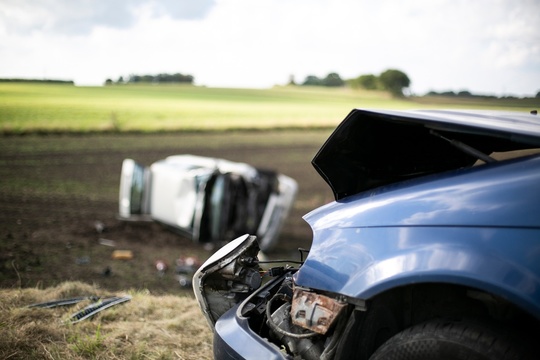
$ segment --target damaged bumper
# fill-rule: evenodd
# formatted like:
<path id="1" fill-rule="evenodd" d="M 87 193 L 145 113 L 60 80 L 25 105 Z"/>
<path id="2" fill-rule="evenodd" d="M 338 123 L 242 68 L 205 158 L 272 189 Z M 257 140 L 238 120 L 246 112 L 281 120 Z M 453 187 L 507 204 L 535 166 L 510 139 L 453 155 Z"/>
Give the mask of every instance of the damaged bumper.
<path id="1" fill-rule="evenodd" d="M 338 333 L 333 330 L 344 324 L 342 313 L 349 303 L 344 298 L 322 294 L 296 285 L 294 279 L 298 269 L 288 266 L 279 266 L 264 270 L 258 266 L 264 262 L 257 259 L 258 245 L 255 236 L 245 235 L 234 240 L 219 250 L 200 267 L 193 279 L 193 288 L 201 309 L 214 333 L 214 355 L 216 359 L 251 359 L 255 358 L 276 359 L 291 359 L 299 357 L 305 360 L 317 360 L 331 352 L 339 340 Z M 266 277 L 270 279 L 264 284 Z"/>
<path id="2" fill-rule="evenodd" d="M 298 357 L 309 360 L 325 358 L 335 347 L 339 338 L 333 335 L 333 329 L 339 324 L 344 325 L 338 319 L 343 310 L 347 307 L 347 303 L 297 287 L 293 292 L 292 298 L 289 298 L 292 272 L 270 282 L 264 287 L 254 293 L 244 301 L 223 314 L 217 321 L 214 328 L 214 359 L 253 359 L 257 358 L 291 360 Z"/>
<path id="3" fill-rule="evenodd" d="M 254 320 L 241 314 L 249 308 L 253 307 L 252 298 L 248 298 L 242 303 L 232 308 L 228 311 L 216 322 L 214 332 L 214 358 L 223 360 L 256 359 L 263 359 L 286 360 L 293 359 L 282 351 L 278 346 L 259 336 L 250 326 L 250 320 Z M 254 294 L 255 298 L 258 295 Z"/>

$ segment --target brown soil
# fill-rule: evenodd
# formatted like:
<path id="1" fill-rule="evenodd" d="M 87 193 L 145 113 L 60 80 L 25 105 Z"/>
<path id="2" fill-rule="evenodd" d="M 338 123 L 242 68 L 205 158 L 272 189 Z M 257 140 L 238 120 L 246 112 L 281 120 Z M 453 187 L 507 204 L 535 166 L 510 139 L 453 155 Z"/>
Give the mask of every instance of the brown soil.
<path id="1" fill-rule="evenodd" d="M 298 259 L 297 247 L 310 247 L 311 231 L 301 217 L 310 210 L 332 200 L 331 191 L 313 169 L 310 161 L 331 131 L 318 130 L 314 131 L 299 131 L 191 134 L 101 135 L 72 135 L 5 137 L 0 139 L 0 288 L 47 287 L 66 281 L 81 281 L 114 291 L 125 289 L 147 289 L 154 293 L 174 293 L 191 291 L 180 286 L 175 273 L 175 260 L 181 257 L 194 256 L 202 261 L 214 251 L 174 233 L 155 223 L 125 223 L 116 218 L 118 205 L 117 192 L 122 159 L 129 157 L 147 165 L 166 156 L 185 153 L 225 158 L 279 171 L 297 179 L 299 186 L 299 193 L 292 212 L 282 231 L 278 248 L 268 256 Z M 113 250 L 130 250 L 134 255 L 132 260 L 113 260 Z M 155 266 L 157 259 L 170 265 L 164 274 L 158 273 Z"/>

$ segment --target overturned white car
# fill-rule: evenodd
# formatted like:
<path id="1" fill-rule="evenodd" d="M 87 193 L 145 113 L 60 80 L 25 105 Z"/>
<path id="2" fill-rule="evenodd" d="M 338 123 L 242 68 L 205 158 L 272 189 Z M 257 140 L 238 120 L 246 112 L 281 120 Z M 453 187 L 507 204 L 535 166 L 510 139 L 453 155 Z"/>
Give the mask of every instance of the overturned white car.
<path id="1" fill-rule="evenodd" d="M 248 164 L 213 158 L 190 155 L 175 155 L 156 162 L 147 168 L 131 159 L 124 159 L 122 166 L 119 200 L 119 218 L 128 221 L 152 220 L 163 224 L 198 242 L 227 242 L 245 233 L 257 233 L 261 250 L 269 250 L 275 245 L 281 228 L 293 203 L 297 190 L 297 182 L 288 176 L 271 171 L 258 169 Z"/>

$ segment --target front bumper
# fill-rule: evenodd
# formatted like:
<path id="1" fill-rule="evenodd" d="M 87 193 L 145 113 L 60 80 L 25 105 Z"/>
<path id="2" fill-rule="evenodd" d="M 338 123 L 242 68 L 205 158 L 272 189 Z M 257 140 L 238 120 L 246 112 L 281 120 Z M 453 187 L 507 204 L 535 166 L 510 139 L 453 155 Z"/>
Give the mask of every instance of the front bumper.
<path id="1" fill-rule="evenodd" d="M 216 322 L 214 332 L 214 359 L 219 360 L 262 359 L 285 360 L 293 359 L 285 353 L 281 351 L 279 347 L 261 336 L 251 329 L 249 322 L 251 314 L 257 313 L 257 309 L 265 306 L 267 300 L 273 295 L 283 282 L 285 276 L 283 276 L 272 280 L 253 293 L 243 301 L 230 309 L 221 316 Z"/>
<path id="2" fill-rule="evenodd" d="M 217 322 L 215 326 L 214 339 L 214 359 L 219 360 L 263 359 L 281 360 L 292 359 L 280 351 L 278 347 L 262 338 L 250 329 L 247 318 L 238 316 L 241 304 L 227 311 Z"/>

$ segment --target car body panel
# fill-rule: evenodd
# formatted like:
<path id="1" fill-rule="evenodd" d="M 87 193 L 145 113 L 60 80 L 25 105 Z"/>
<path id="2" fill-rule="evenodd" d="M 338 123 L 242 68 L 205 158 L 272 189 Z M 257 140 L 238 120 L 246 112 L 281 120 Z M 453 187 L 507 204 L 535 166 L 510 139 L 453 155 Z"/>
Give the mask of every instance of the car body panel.
<path id="1" fill-rule="evenodd" d="M 408 226 L 445 226 L 520 227 L 540 227 L 540 155 L 467 169 L 451 171 L 443 174 L 434 175 L 372 190 L 326 205 L 308 214 L 304 218 L 316 232 L 319 228 L 342 227 L 385 227 Z"/>
<path id="2" fill-rule="evenodd" d="M 297 274 L 295 281 L 298 286 L 340 294 L 360 299 L 368 299 L 391 288 L 419 283 L 445 283 L 458 284 L 485 291 L 509 300 L 540 319 L 540 247 L 538 243 L 540 230 L 536 229 L 475 228 L 465 229 L 450 227 L 396 227 L 392 228 L 351 228 L 321 232 L 317 234 L 315 242 L 324 237 L 324 244 L 315 243 L 308 258 Z"/>
<path id="3" fill-rule="evenodd" d="M 363 193 L 327 205 L 312 212 L 304 217 L 314 231 L 314 240 L 308 258 L 297 274 L 296 281 L 298 285 L 366 299 L 392 287 L 421 282 L 441 282 L 458 283 L 481 289 L 509 298 L 540 318 L 540 155 L 421 178 Z"/>
<path id="4" fill-rule="evenodd" d="M 290 359 L 278 350 L 280 349 L 262 338 L 252 330 L 249 326 L 247 318 L 237 315 L 239 306 L 231 309 L 222 316 L 216 324 L 214 335 L 214 355 L 215 359 L 229 360 L 244 359 L 257 359 L 280 360 Z"/>
<path id="5" fill-rule="evenodd" d="M 153 175 L 151 185 L 151 191 L 152 195 L 150 205 L 152 218 L 156 220 L 169 225 L 187 229 L 191 227 L 195 216 L 197 201 L 197 192 L 192 190 L 197 188 L 196 181 L 196 176 L 206 175 L 208 178 L 212 172 L 202 170 L 202 174 L 197 174 L 197 170 L 186 168 L 186 172 L 179 171 L 178 165 L 164 161 L 160 161 L 151 165 L 151 172 Z M 160 191 L 160 189 L 175 189 L 177 194 L 172 194 L 172 192 Z"/>
<path id="6" fill-rule="evenodd" d="M 284 276 L 272 279 L 267 282 L 260 288 L 256 290 L 241 302 L 224 313 L 218 320 L 215 325 L 214 332 L 214 355 L 215 359 L 225 359 L 229 360 L 238 359 L 269 359 L 280 360 L 291 359 L 287 355 L 282 352 L 278 346 L 269 342 L 254 331 L 249 323 L 249 317 L 248 313 L 259 306 L 261 301 L 269 296 L 268 294 L 275 292 L 277 287 L 281 286 Z"/>

